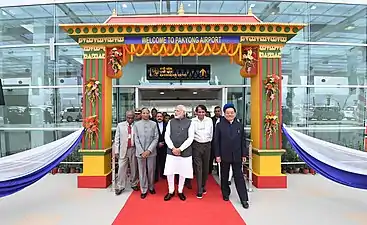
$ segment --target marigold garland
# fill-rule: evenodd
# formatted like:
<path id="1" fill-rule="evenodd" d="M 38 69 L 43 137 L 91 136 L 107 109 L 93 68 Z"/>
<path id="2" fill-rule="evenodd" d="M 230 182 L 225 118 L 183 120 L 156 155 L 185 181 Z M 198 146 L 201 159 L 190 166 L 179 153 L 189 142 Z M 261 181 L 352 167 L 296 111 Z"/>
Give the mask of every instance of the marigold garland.
<path id="1" fill-rule="evenodd" d="M 96 138 L 98 138 L 99 128 L 99 123 L 98 116 L 96 115 L 92 115 L 94 116 L 90 116 L 84 119 L 84 127 L 86 131 L 86 136 L 87 134 L 88 140 L 92 143 L 94 143 Z"/>
<path id="2" fill-rule="evenodd" d="M 85 86 L 85 94 L 88 99 L 93 105 L 95 104 L 96 100 L 100 98 L 100 82 L 94 78 L 90 78 L 88 82 Z"/>
<path id="3" fill-rule="evenodd" d="M 279 121 L 278 117 L 275 112 L 268 112 L 265 117 L 264 121 L 265 125 L 264 124 L 266 134 L 267 136 L 267 140 L 271 139 L 270 138 L 274 133 L 278 131 Z"/>
<path id="4" fill-rule="evenodd" d="M 112 77 L 116 77 L 117 78 L 121 77 L 122 73 L 123 61 L 123 53 L 117 50 L 119 49 L 116 48 L 112 48 L 112 49 L 109 56 L 109 63 L 111 66 L 113 73 L 114 73 Z"/>
<path id="5" fill-rule="evenodd" d="M 188 44 L 181 44 L 175 43 L 177 44 L 138 44 L 124 45 L 124 50 L 130 55 L 134 55 L 139 57 L 147 55 L 158 56 L 164 56 L 162 57 L 171 56 L 197 56 L 222 55 L 226 55 L 232 57 L 236 55 L 239 51 L 241 47 L 241 44 L 232 44 L 220 43 L 222 44 L 216 43 L 213 44 L 209 43 L 200 43 L 196 44 L 192 43 Z"/>
<path id="6" fill-rule="evenodd" d="M 280 80 L 281 80 L 279 76 L 275 74 L 270 74 L 272 75 L 267 75 L 266 79 L 264 81 L 266 95 L 267 95 L 270 101 L 272 101 L 275 99 L 275 95 L 279 89 L 279 84 Z"/>

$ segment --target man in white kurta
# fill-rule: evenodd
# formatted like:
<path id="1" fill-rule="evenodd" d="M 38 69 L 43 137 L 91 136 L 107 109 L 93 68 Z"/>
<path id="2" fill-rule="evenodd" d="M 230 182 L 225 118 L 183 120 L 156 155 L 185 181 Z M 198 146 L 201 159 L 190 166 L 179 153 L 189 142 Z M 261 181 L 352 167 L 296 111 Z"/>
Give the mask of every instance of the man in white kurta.
<path id="1" fill-rule="evenodd" d="M 192 150 L 191 145 L 194 139 L 194 127 L 189 119 L 185 118 L 186 108 L 182 105 L 178 105 L 175 110 L 175 118 L 171 119 L 168 123 L 166 129 L 165 137 L 165 141 L 167 145 L 167 157 L 166 159 L 164 175 L 167 176 L 168 186 L 168 192 L 164 198 L 165 201 L 169 201 L 174 195 L 175 191 L 175 187 L 174 182 L 175 178 L 175 174 L 179 174 L 178 195 L 182 201 L 186 201 L 186 197 L 183 192 L 184 184 L 186 178 L 190 179 L 194 178 L 193 177 Z"/>

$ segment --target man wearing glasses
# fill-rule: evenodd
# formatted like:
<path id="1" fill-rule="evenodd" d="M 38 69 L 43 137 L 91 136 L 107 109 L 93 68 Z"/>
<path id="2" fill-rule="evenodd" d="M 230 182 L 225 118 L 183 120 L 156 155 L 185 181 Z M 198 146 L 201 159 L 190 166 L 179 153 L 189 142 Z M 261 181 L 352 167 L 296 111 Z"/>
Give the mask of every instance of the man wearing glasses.
<path id="1" fill-rule="evenodd" d="M 193 179 L 193 172 L 192 149 L 191 145 L 194 139 L 195 132 L 194 127 L 191 122 L 186 116 L 186 108 L 182 105 L 178 105 L 175 110 L 175 117 L 169 121 L 166 128 L 165 137 L 165 142 L 167 146 L 167 154 L 165 166 L 164 175 L 167 176 L 168 188 L 168 192 L 164 198 L 165 201 L 169 201 L 175 194 L 175 175 L 179 175 L 178 188 L 178 196 L 180 200 L 185 201 L 186 197 L 183 192 L 184 185 L 185 183 L 185 179 Z"/>
<path id="2" fill-rule="evenodd" d="M 125 190 L 128 179 L 128 167 L 130 167 L 130 178 L 131 186 L 134 191 L 138 191 L 138 174 L 137 159 L 135 155 L 136 151 L 134 143 L 134 135 L 133 125 L 135 116 L 133 111 L 126 111 L 126 121 L 122 122 L 117 125 L 114 142 L 113 146 L 116 159 L 118 159 L 119 166 L 118 175 L 116 182 L 116 187 L 115 194 L 119 195 Z"/>

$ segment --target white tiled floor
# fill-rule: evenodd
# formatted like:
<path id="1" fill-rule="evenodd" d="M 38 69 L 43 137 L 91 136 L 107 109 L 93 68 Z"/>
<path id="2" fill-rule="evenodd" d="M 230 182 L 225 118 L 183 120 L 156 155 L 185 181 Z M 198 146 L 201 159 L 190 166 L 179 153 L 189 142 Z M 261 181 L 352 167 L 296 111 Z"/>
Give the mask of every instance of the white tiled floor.
<path id="1" fill-rule="evenodd" d="M 367 191 L 352 189 L 331 182 L 319 176 L 305 175 L 289 175 L 288 180 L 289 186 L 287 190 L 255 190 L 250 194 L 251 204 L 248 210 L 243 209 L 239 203 L 236 192 L 233 185 L 231 200 L 239 213 L 248 225 L 329 225 L 362 225 L 367 224 Z M 0 225 L 7 225 L 89 225 L 110 225 L 128 198 L 130 192 L 126 192 L 117 198 L 110 189 L 76 189 L 76 175 L 49 175 L 34 185 L 12 196 L 0 199 Z"/>

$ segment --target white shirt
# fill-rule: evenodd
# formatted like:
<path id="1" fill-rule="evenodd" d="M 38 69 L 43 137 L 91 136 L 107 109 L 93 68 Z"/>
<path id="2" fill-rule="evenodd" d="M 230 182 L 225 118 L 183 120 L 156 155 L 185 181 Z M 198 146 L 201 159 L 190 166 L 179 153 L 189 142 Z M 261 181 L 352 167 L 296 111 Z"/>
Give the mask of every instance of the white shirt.
<path id="1" fill-rule="evenodd" d="M 158 122 L 158 125 L 160 134 L 164 133 L 163 132 L 163 122 Z"/>
<path id="2" fill-rule="evenodd" d="M 204 119 L 202 120 L 198 119 L 198 117 L 196 117 L 192 119 L 192 122 L 194 126 L 194 132 L 195 130 L 194 139 L 195 141 L 201 143 L 206 143 L 212 141 L 213 135 L 213 123 L 212 119 L 208 117 L 204 117 Z"/>

